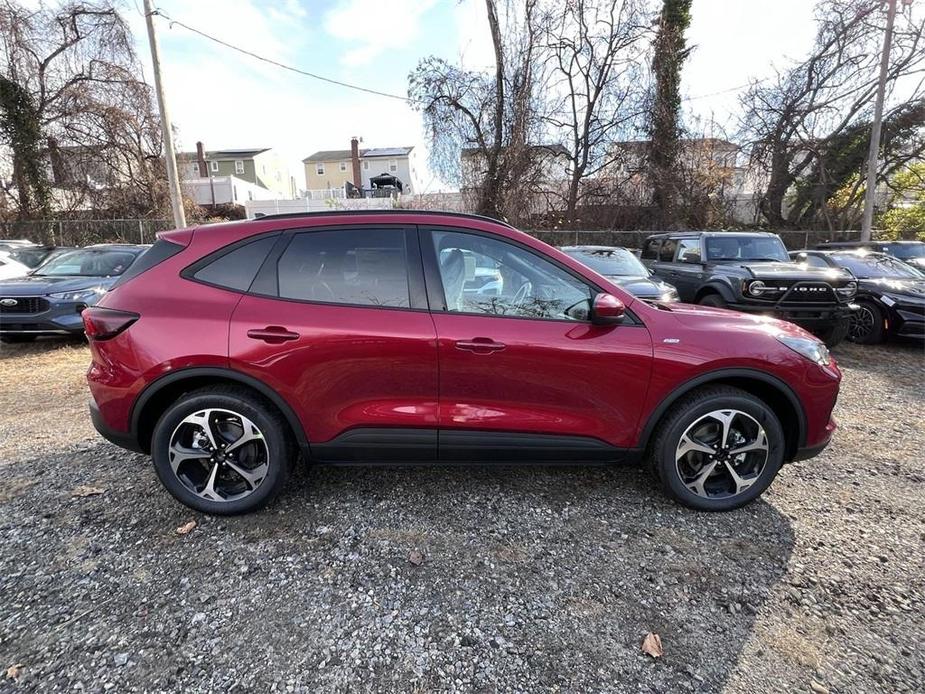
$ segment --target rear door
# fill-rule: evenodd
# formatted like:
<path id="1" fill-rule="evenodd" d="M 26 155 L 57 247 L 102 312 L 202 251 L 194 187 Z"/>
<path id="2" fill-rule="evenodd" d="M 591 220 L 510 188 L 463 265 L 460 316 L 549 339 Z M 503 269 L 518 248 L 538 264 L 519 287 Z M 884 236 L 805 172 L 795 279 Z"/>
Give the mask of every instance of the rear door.
<path id="1" fill-rule="evenodd" d="M 314 457 L 327 461 L 435 459 L 436 455 L 437 391 L 437 353 L 435 327 L 427 308 L 416 230 L 411 228 L 382 225 L 309 229 L 284 234 L 232 316 L 230 340 L 231 368 L 253 375 L 277 391 L 298 411 Z"/>
<path id="2" fill-rule="evenodd" d="M 703 282 L 704 268 L 702 261 L 701 241 L 699 237 L 693 238 L 682 238 L 678 240 L 677 247 L 669 281 L 677 287 L 681 301 L 690 303 L 694 301 L 697 292 Z"/>
<path id="3" fill-rule="evenodd" d="M 593 326 L 588 319 L 590 300 L 598 290 L 584 279 L 527 247 L 496 235 L 467 230 L 439 228 L 422 230 L 422 239 L 429 296 L 438 338 L 440 367 L 440 458 L 446 460 L 563 460 L 611 458 L 631 445 L 650 375 L 652 346 L 647 329 L 629 316 L 623 325 L 608 327 Z M 476 266 L 498 277 L 491 287 L 481 288 L 476 278 Z"/>

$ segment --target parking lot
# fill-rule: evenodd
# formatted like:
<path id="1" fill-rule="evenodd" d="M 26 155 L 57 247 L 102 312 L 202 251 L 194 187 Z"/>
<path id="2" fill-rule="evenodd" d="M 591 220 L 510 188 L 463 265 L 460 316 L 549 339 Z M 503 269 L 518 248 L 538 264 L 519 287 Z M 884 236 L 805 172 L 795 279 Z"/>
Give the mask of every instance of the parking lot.
<path id="1" fill-rule="evenodd" d="M 145 460 L 98 439 L 86 415 L 88 350 L 82 343 L 42 342 L 0 348 L 0 667 L 0 691 L 534 691 L 919 692 L 925 690 L 925 425 L 925 359 L 920 345 L 889 344 L 878 349 L 845 344 L 834 352 L 845 372 L 835 442 L 820 458 L 786 467 L 762 500 L 729 515 L 695 513 L 669 503 L 642 471 L 632 468 L 303 468 L 280 500 L 259 514 L 229 519 L 198 516 L 171 500 Z M 648 631 L 660 634 L 665 655 L 657 661 L 639 650 Z"/>

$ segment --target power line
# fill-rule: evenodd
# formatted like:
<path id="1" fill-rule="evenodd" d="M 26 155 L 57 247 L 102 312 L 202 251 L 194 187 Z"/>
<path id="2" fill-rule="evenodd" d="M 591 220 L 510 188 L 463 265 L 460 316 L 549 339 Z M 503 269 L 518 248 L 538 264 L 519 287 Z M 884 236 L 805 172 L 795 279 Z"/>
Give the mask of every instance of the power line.
<path id="1" fill-rule="evenodd" d="M 159 15 L 165 18 L 169 23 L 171 28 L 176 25 L 218 44 L 255 59 L 301 75 L 331 84 L 379 96 L 400 100 L 407 103 L 417 103 L 409 97 L 381 91 L 357 85 L 334 79 L 282 63 L 273 59 L 265 57 L 251 51 L 241 48 L 200 30 L 172 18 L 160 9 L 156 9 L 152 14 Z"/>

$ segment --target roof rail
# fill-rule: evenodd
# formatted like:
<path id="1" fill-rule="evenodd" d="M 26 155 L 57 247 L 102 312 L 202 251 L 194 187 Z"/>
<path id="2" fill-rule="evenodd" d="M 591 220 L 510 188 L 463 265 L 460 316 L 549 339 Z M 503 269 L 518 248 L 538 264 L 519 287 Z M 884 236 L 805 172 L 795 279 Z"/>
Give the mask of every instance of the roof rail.
<path id="1" fill-rule="evenodd" d="M 259 220 L 270 219 L 303 218 L 337 216 L 346 216 L 367 215 L 372 216 L 389 214 L 406 215 L 430 215 L 447 216 L 488 221 L 513 229 L 512 225 L 504 221 L 481 215 L 467 213 L 433 210 L 425 210 L 417 209 L 413 210 L 397 209 L 365 209 L 361 210 L 340 210 L 265 214 L 254 218 Z"/>

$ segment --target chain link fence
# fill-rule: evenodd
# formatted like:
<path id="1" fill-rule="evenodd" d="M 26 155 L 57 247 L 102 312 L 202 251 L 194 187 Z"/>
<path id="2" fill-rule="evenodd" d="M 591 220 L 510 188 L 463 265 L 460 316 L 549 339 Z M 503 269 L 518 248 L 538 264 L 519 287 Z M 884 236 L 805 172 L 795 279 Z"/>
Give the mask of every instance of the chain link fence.
<path id="1" fill-rule="evenodd" d="M 634 249 L 641 248 L 646 237 L 661 232 L 655 231 L 606 231 L 584 230 L 526 230 L 529 234 L 553 246 L 584 245 L 621 246 Z M 830 232 L 825 230 L 803 231 L 777 231 L 789 250 L 812 248 L 817 244 L 827 241 L 854 241 L 860 239 L 860 230 Z"/>
<path id="2" fill-rule="evenodd" d="M 60 220 L 47 220 L 0 222 L 0 239 L 25 239 L 36 243 L 63 246 L 84 246 L 99 243 L 152 243 L 157 233 L 174 228 L 172 221 L 164 219 L 64 219 Z"/>

